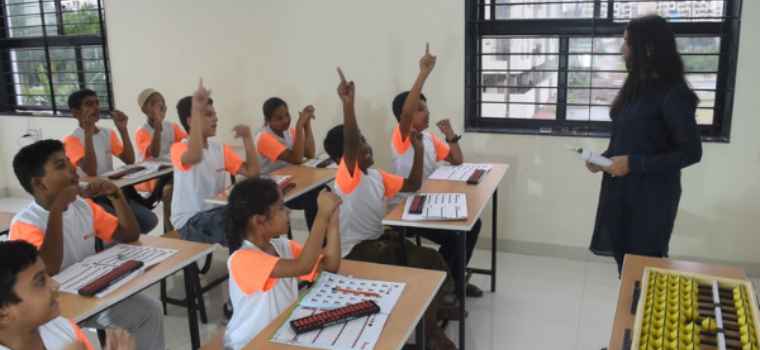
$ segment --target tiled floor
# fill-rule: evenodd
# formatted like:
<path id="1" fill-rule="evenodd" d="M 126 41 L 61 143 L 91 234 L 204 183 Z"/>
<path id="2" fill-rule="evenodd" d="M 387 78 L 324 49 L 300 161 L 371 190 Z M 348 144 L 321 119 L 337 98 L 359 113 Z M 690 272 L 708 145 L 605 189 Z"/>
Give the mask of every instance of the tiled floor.
<path id="1" fill-rule="evenodd" d="M 584 350 L 597 350 L 605 347 L 609 339 L 618 290 L 617 272 L 613 263 L 586 262 L 556 258 L 499 253 L 497 289 L 495 293 L 487 292 L 483 298 L 466 300 L 469 314 L 467 325 L 467 345 L 469 349 Z M 168 350 L 190 349 L 186 312 L 183 308 L 170 306 L 164 323 Z M 206 295 L 209 324 L 201 326 L 201 336 L 204 341 L 214 334 L 223 319 L 222 306 L 226 300 L 227 288 L 225 283 Z M 211 279 L 224 273 L 227 252 L 220 249 L 215 255 L 212 269 L 204 279 Z M 180 273 L 168 280 L 169 295 L 182 296 L 184 289 Z M 469 266 L 488 267 L 489 252 L 478 250 Z M 23 206 L 28 200 L 1 199 L 0 210 L 13 210 Z M 491 285 L 487 276 L 474 275 L 471 281 L 485 290 Z M 452 322 L 446 331 L 454 341 L 458 341 L 458 323 Z M 158 298 L 158 285 L 145 291 Z M 296 238 L 302 241 L 306 232 L 295 232 Z"/>

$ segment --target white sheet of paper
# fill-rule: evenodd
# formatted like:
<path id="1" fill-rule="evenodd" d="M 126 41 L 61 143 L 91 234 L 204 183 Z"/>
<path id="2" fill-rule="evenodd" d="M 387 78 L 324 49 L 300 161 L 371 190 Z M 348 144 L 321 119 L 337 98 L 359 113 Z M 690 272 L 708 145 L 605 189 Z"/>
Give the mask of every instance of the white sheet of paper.
<path id="1" fill-rule="evenodd" d="M 123 244 L 118 244 L 112 247 L 70 266 L 53 277 L 60 285 L 60 290 L 69 293 L 77 294 L 79 289 L 101 276 L 107 273 L 127 260 L 138 260 L 144 263 L 143 267 L 118 281 L 96 295 L 98 297 L 103 297 L 137 276 L 148 268 L 163 261 L 177 253 L 177 250 L 151 247 L 146 247 Z"/>
<path id="2" fill-rule="evenodd" d="M 402 216 L 402 220 L 411 221 L 419 221 L 430 220 L 435 221 L 458 220 L 465 220 L 468 216 L 466 195 L 463 193 L 417 193 L 414 195 L 426 195 L 427 197 L 421 214 L 413 214 L 409 212 L 414 196 L 407 198 Z"/>
<path id="3" fill-rule="evenodd" d="M 458 166 L 442 166 L 436 169 L 429 177 L 429 179 L 434 180 L 466 181 L 476 170 L 481 169 L 485 170 L 487 172 L 491 170 L 493 166 L 489 164 L 464 163 Z"/>
<path id="4" fill-rule="evenodd" d="M 372 300 L 380 306 L 381 312 L 390 313 L 400 297 L 405 287 L 405 283 L 388 282 L 355 278 L 323 271 L 314 285 L 302 299 L 300 305 L 306 307 L 326 309 L 332 309 L 368 300 Z M 334 288 L 379 294 L 380 296 L 361 295 L 344 292 L 342 292 Z"/>

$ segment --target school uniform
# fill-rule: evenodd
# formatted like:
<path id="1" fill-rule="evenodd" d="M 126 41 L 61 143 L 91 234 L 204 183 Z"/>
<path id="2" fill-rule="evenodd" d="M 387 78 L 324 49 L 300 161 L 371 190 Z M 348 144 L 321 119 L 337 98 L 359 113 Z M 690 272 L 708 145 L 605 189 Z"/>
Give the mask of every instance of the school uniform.
<path id="1" fill-rule="evenodd" d="M 179 142 L 187 137 L 187 133 L 176 123 L 164 120 L 162 123 L 161 140 L 161 145 L 158 157 L 153 157 L 150 153 L 150 146 L 153 141 L 155 131 L 153 127 L 147 122 L 137 129 L 135 136 L 135 141 L 137 148 L 137 157 L 138 161 L 151 160 L 170 161 L 170 149 L 173 144 Z M 152 180 L 134 186 L 138 191 L 143 192 L 153 193 L 157 187 L 164 188 L 159 185 L 160 180 Z M 163 186 L 168 181 L 163 181 Z"/>
<path id="2" fill-rule="evenodd" d="M 65 350 L 66 347 L 76 342 L 82 343 L 87 350 L 93 350 L 95 349 L 89 340 L 79 327 L 72 321 L 62 317 L 58 317 L 38 327 L 38 331 L 46 350 Z M 6 346 L 0 345 L 0 350 L 13 350 Z"/>

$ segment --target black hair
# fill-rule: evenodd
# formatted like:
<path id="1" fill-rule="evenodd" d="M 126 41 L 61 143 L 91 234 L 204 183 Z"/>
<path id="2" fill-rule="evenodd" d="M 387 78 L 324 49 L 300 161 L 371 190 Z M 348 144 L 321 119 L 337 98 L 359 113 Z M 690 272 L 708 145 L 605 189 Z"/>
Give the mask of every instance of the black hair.
<path id="1" fill-rule="evenodd" d="M 64 144 L 58 140 L 50 139 L 45 139 L 26 146 L 18 151 L 13 160 L 13 168 L 16 176 L 21 185 L 28 193 L 33 194 L 32 181 L 34 177 L 41 177 L 45 175 L 44 165 L 53 154 L 60 151 L 64 151 Z"/>
<path id="2" fill-rule="evenodd" d="M 0 309 L 16 304 L 22 301 L 20 297 L 14 292 L 18 274 L 22 271 L 31 266 L 36 262 L 38 255 L 37 249 L 32 245 L 24 241 L 17 240 L 11 241 L 0 242 L 0 256 L 3 256 L 0 260 Z"/>
<path id="3" fill-rule="evenodd" d="M 190 125 L 187 120 L 191 116 L 192 110 L 192 96 L 187 96 L 180 99 L 176 105 L 178 117 L 180 122 L 187 132 L 190 132 Z M 213 99 L 209 98 L 209 105 L 213 105 Z"/>
<path id="4" fill-rule="evenodd" d="M 323 142 L 323 147 L 330 157 L 334 162 L 339 163 L 341 158 L 343 155 L 344 138 L 343 133 L 343 124 L 336 126 L 329 130 Z"/>
<path id="5" fill-rule="evenodd" d="M 612 118 L 621 111 L 624 105 L 637 99 L 643 92 L 663 89 L 672 87 L 678 84 L 688 85 L 685 79 L 683 62 L 677 48 L 675 37 L 671 25 L 663 18 L 657 15 L 648 15 L 631 20 L 626 29 L 628 33 L 629 58 L 625 59 L 628 74 L 622 87 L 613 101 L 610 112 Z M 698 104 L 698 97 L 689 88 L 694 106 Z"/>
<path id="6" fill-rule="evenodd" d="M 225 234 L 230 253 L 240 248 L 247 233 L 247 226 L 250 219 L 253 215 L 264 215 L 269 216 L 270 212 L 270 208 L 279 198 L 279 193 L 277 184 L 271 179 L 258 176 L 246 179 L 236 184 L 233 188 L 229 196 L 228 203 L 224 213 L 225 221 Z"/>
<path id="7" fill-rule="evenodd" d="M 266 123 L 271 120 L 272 115 L 276 109 L 283 106 L 287 107 L 287 103 L 282 99 L 278 97 L 271 97 L 265 101 L 262 108 Z"/>
<path id="8" fill-rule="evenodd" d="M 410 91 L 404 91 L 396 96 L 393 100 L 392 105 L 392 109 L 395 117 L 397 121 L 400 121 L 401 114 L 402 110 Z M 420 94 L 420 100 L 428 102 L 424 94 Z"/>
<path id="9" fill-rule="evenodd" d="M 70 110 L 76 109 L 80 109 L 84 99 L 91 96 L 97 96 L 96 92 L 90 89 L 81 89 L 83 90 L 76 91 L 70 94 L 68 98 L 68 106 Z"/>

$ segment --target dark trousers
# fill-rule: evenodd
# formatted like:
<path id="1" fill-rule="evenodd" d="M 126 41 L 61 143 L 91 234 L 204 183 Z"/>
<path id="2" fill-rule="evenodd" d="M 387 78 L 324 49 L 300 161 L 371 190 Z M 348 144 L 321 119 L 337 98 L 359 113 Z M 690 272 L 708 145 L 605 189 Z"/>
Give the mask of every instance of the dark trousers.
<path id="1" fill-rule="evenodd" d="M 459 287 L 462 280 L 466 276 L 462 276 L 462 272 L 456 268 L 459 264 L 459 259 L 461 258 L 460 249 L 457 244 L 458 239 L 455 232 L 445 230 L 431 229 L 421 229 L 415 228 L 407 230 L 409 234 L 418 234 L 423 237 L 440 245 L 438 250 L 441 255 L 445 259 L 457 287 Z M 471 258 L 479 236 L 482 222 L 479 218 L 476 222 L 471 231 L 467 232 L 466 241 L 466 249 L 465 266 L 468 264 Z"/>
<path id="2" fill-rule="evenodd" d="M 300 196 L 287 202 L 286 205 L 288 208 L 296 210 L 304 210 L 304 214 L 306 221 L 307 227 L 310 232 L 318 211 L 317 198 L 319 194 L 323 187 L 322 186 L 303 194 Z"/>

